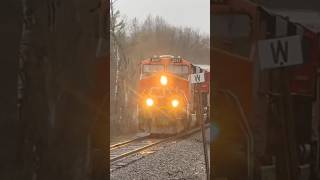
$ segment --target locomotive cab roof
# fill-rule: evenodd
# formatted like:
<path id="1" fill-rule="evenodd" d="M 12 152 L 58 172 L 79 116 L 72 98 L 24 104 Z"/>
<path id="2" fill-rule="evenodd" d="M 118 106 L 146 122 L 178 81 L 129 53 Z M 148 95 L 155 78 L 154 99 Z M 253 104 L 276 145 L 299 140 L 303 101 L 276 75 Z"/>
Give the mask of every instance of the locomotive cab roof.
<path id="1" fill-rule="evenodd" d="M 171 58 L 171 59 L 175 57 L 172 55 L 160 55 L 159 58 Z"/>

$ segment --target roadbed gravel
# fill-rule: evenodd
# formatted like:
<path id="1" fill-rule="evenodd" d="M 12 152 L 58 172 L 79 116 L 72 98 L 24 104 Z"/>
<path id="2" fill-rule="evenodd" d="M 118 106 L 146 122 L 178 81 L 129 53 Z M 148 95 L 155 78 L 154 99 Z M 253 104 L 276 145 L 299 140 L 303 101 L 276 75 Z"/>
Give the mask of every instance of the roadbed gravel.
<path id="1" fill-rule="evenodd" d="M 142 152 L 120 161 L 112 163 L 110 166 L 110 179 L 115 180 L 142 180 L 169 179 L 173 180 L 177 179 L 192 180 L 198 180 L 206 179 L 205 165 L 203 148 L 202 139 L 201 133 L 200 132 L 193 135 L 186 139 L 174 142 L 170 142 L 153 147 Z"/>

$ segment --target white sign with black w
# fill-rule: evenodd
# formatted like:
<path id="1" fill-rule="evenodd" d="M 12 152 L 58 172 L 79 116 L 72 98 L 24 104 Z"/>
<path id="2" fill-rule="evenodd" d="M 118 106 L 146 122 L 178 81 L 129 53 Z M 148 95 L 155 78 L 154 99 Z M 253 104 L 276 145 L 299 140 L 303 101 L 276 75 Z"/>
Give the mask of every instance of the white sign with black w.
<path id="1" fill-rule="evenodd" d="M 276 68 L 280 67 L 284 67 L 293 65 L 302 64 L 303 62 L 302 50 L 301 45 L 301 37 L 299 36 L 289 36 L 291 37 L 278 38 L 276 39 L 262 40 L 258 42 L 259 57 L 262 70 L 263 69 Z"/>
<path id="2" fill-rule="evenodd" d="M 200 83 L 205 82 L 205 77 L 204 73 L 198 73 L 196 74 L 191 74 L 191 78 L 190 76 L 191 80 L 191 83 L 194 83 L 192 84 L 196 83 Z"/>

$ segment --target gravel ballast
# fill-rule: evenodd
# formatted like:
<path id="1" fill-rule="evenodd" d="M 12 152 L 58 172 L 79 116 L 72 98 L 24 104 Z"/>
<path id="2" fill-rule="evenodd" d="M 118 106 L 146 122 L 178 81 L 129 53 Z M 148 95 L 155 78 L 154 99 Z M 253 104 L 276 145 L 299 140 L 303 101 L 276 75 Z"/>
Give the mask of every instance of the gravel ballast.
<path id="1" fill-rule="evenodd" d="M 125 159 L 110 165 L 110 179 L 115 180 L 142 180 L 165 179 L 186 179 L 190 180 L 199 179 L 206 179 L 205 170 L 205 165 L 202 140 L 201 132 L 193 135 L 186 139 L 159 145 L 152 148 L 148 149 L 144 152 Z"/>

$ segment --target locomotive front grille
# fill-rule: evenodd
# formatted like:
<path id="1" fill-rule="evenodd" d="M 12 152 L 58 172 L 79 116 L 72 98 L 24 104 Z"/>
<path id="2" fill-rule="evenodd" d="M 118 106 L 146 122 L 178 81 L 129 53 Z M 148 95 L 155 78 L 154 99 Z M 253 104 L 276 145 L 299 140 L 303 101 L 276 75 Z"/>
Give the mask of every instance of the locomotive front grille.
<path id="1" fill-rule="evenodd" d="M 167 105 L 168 104 L 165 98 L 158 98 L 158 103 L 157 104 L 159 109 L 164 109 Z"/>
<path id="2" fill-rule="evenodd" d="M 155 118 L 157 122 L 158 125 L 166 125 L 164 126 L 171 124 L 169 123 L 173 121 L 173 117 L 172 115 L 167 108 L 159 108 L 159 109 L 156 114 L 156 118 Z"/>

